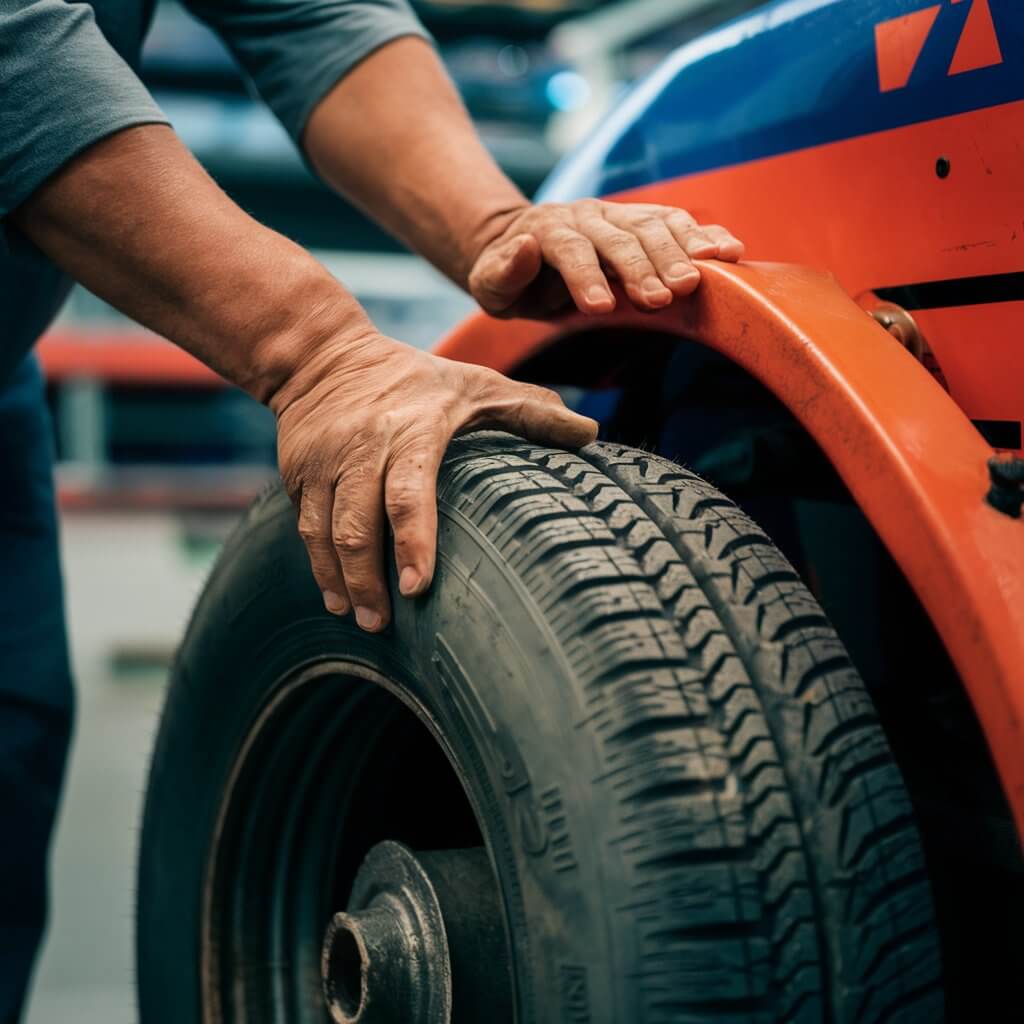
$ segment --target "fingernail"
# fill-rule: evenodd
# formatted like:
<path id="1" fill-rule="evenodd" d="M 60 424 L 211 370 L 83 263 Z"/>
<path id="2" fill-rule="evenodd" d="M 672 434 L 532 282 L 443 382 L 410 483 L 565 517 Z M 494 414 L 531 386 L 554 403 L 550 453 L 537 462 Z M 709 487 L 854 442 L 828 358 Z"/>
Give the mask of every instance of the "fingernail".
<path id="1" fill-rule="evenodd" d="M 379 613 L 371 609 L 363 607 L 356 607 L 355 612 L 356 621 L 362 629 L 371 631 L 377 628 L 380 624 L 382 620 Z"/>
<path id="2" fill-rule="evenodd" d="M 646 298 L 652 301 L 665 302 L 670 302 L 672 298 L 671 293 L 658 278 L 652 277 L 647 277 L 642 284 L 642 290 Z"/>
<path id="3" fill-rule="evenodd" d="M 324 603 L 328 611 L 337 615 L 344 615 L 349 611 L 349 607 L 348 603 L 345 599 L 335 592 L 327 590 L 323 592 L 323 597 Z"/>
<path id="4" fill-rule="evenodd" d="M 691 263 L 677 262 L 670 267 L 668 271 L 668 276 L 676 280 L 682 280 L 695 275 L 699 273 Z"/>
<path id="5" fill-rule="evenodd" d="M 413 566 L 406 566 L 401 572 L 399 582 L 400 591 L 405 597 L 414 594 L 420 585 L 421 579 L 419 572 Z"/>
<path id="6" fill-rule="evenodd" d="M 613 298 L 610 292 L 602 286 L 596 285 L 592 285 L 587 292 L 587 299 L 591 304 L 596 305 L 607 304 L 612 302 Z"/>

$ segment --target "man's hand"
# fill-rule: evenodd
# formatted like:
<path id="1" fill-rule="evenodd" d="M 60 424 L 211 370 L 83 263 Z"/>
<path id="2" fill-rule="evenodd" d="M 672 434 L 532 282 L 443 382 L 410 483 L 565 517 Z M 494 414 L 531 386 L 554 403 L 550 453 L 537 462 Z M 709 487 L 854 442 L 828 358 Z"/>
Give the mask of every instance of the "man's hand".
<path id="1" fill-rule="evenodd" d="M 542 443 L 575 449 L 595 439 L 598 424 L 568 410 L 554 392 L 510 380 L 489 369 L 441 359 L 370 331 L 355 342 L 320 352 L 269 401 L 278 417 L 279 470 L 298 513 L 298 525 L 328 610 L 340 615 L 354 609 L 358 625 L 371 632 L 385 628 L 390 614 L 384 562 L 387 519 L 393 531 L 400 592 L 404 596 L 420 595 L 429 585 L 434 571 L 437 521 L 436 476 L 447 445 L 453 436 L 483 427 L 501 428 Z"/>
<path id="2" fill-rule="evenodd" d="M 145 126 L 116 133 L 71 160 L 12 215 L 12 221 L 40 248 L 102 298 L 191 351 L 272 408 L 278 419 L 280 470 L 299 514 L 299 526 L 328 609 L 341 614 L 354 607 L 359 624 L 369 630 L 383 629 L 389 618 L 384 546 L 388 519 L 393 528 L 401 594 L 418 595 L 429 585 L 435 565 L 437 470 L 449 440 L 458 433 L 490 425 L 550 445 L 577 448 L 595 439 L 597 424 L 568 410 L 553 392 L 507 379 L 492 370 L 436 358 L 378 334 L 359 305 L 325 269 L 295 244 L 254 222 L 218 189 L 167 127 Z"/>
<path id="3" fill-rule="evenodd" d="M 501 317 L 525 317 L 543 319 L 573 304 L 584 314 L 610 313 L 616 303 L 607 278 L 618 278 L 635 307 L 654 311 L 670 304 L 674 297 L 688 295 L 697 287 L 701 274 L 691 260 L 713 258 L 734 261 L 742 257 L 744 245 L 722 226 L 698 224 L 685 210 L 652 204 L 625 204 L 589 199 L 572 203 L 531 205 L 501 219 L 497 234 L 486 243 L 469 274 L 469 287 L 473 296 L 489 314 Z"/>
<path id="4" fill-rule="evenodd" d="M 608 313 L 615 305 L 607 278 L 619 278 L 631 302 L 642 310 L 656 310 L 695 290 L 700 278 L 692 259 L 739 260 L 743 244 L 722 227 L 698 224 L 686 211 L 667 206 L 582 200 L 573 203 L 531 205 L 499 168 L 481 142 L 435 51 L 421 39 L 403 38 L 378 49 L 333 88 L 311 114 L 303 140 L 309 159 L 329 183 L 352 199 L 461 286 L 466 286 L 485 310 L 495 316 L 546 318 L 574 304 L 585 314 Z"/>

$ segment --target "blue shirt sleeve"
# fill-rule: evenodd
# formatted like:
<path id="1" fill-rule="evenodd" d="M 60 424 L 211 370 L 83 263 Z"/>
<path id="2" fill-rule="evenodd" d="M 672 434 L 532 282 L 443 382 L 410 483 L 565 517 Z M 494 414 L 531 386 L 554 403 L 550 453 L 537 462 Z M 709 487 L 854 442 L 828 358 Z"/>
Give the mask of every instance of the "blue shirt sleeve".
<path id="1" fill-rule="evenodd" d="M 405 0 L 186 0 L 187 7 L 219 33 L 252 80 L 261 96 L 298 143 L 313 108 L 334 85 L 367 56 L 386 43 L 407 35 L 431 38 Z"/>
<path id="2" fill-rule="evenodd" d="M 0 221 L 61 166 L 90 145 L 121 129 L 143 124 L 169 122 L 131 68 L 113 48 L 97 26 L 91 5 L 60 0 L 0 0 Z"/>

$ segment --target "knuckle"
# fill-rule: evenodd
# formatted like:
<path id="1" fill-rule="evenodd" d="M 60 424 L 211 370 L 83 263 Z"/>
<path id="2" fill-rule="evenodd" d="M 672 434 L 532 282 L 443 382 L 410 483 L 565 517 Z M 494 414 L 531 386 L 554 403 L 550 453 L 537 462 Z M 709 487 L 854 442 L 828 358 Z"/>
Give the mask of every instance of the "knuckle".
<path id="1" fill-rule="evenodd" d="M 531 385 L 530 396 L 536 400 L 550 404 L 561 404 L 562 400 L 559 394 L 551 388 L 539 385 Z"/>
<path id="2" fill-rule="evenodd" d="M 563 251 L 579 251 L 581 247 L 586 247 L 587 243 L 576 231 L 567 227 L 563 227 L 555 230 L 551 233 L 550 240 L 553 246 Z"/>
<path id="3" fill-rule="evenodd" d="M 341 527 L 333 532 L 332 539 L 335 548 L 344 556 L 352 557 L 364 554 L 370 549 L 371 543 L 368 535 L 364 532 L 345 527 Z"/>
<path id="4" fill-rule="evenodd" d="M 675 209 L 666 217 L 667 222 L 674 227 L 684 229 L 696 226 L 696 222 L 689 214 L 682 210 Z"/>
<path id="5" fill-rule="evenodd" d="M 485 277 L 483 268 L 477 262 L 471 270 L 468 279 L 468 285 L 471 293 L 487 290 L 488 281 Z"/>
<path id="6" fill-rule="evenodd" d="M 308 546 L 314 546 L 323 539 L 323 534 L 319 527 L 310 522 L 300 522 L 298 526 L 298 533 L 303 542 Z"/>
<path id="7" fill-rule="evenodd" d="M 491 396 L 502 392 L 508 383 L 508 379 L 498 372 L 490 368 L 473 366 L 466 364 L 464 370 L 464 385 L 460 392 L 475 401 L 485 401 Z"/>
<path id="8" fill-rule="evenodd" d="M 405 415 L 403 410 L 391 407 L 381 410 L 375 418 L 375 429 L 363 431 L 361 446 L 367 455 L 384 445 L 386 446 L 390 438 L 400 429 L 405 419 Z"/>
<path id="9" fill-rule="evenodd" d="M 650 269 L 653 269 L 645 253 L 640 252 L 630 252 L 624 260 L 624 264 L 628 269 L 639 272 L 646 272 Z"/>
<path id="10" fill-rule="evenodd" d="M 356 415 L 337 425 L 334 448 L 344 453 L 344 457 L 348 461 L 359 458 L 372 444 L 376 432 L 373 426 L 361 415 Z"/>
<path id="11" fill-rule="evenodd" d="M 662 239 L 650 247 L 651 254 L 656 256 L 675 259 L 682 258 L 683 254 L 681 249 L 677 242 L 672 238 Z"/>
<path id="12" fill-rule="evenodd" d="M 488 387 L 504 395 L 515 393 L 527 387 L 521 382 L 506 376 L 499 371 L 488 368 L 485 377 Z"/>
<path id="13" fill-rule="evenodd" d="M 618 232 L 611 240 L 611 249 L 614 255 L 621 261 L 630 262 L 643 258 L 643 251 L 638 241 L 634 235 L 624 232 Z"/>
<path id="14" fill-rule="evenodd" d="M 421 487 L 416 483 L 403 481 L 390 488 L 386 497 L 386 507 L 389 517 L 393 520 L 404 520 L 412 517 L 415 513 L 419 506 L 419 499 L 422 493 Z"/>
<path id="15" fill-rule="evenodd" d="M 529 412 L 530 398 L 525 395 L 517 400 L 510 412 L 509 417 L 509 421 L 515 424 L 520 431 L 529 418 Z"/>
<path id="16" fill-rule="evenodd" d="M 647 212 L 643 212 L 635 218 L 634 223 L 635 227 L 641 230 L 648 230 L 655 229 L 663 223 L 663 218 Z"/>

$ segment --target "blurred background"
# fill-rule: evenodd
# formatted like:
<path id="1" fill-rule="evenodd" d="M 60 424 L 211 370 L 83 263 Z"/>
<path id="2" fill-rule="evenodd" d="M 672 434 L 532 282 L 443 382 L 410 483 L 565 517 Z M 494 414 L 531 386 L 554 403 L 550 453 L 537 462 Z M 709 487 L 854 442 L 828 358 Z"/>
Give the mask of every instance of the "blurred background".
<path id="1" fill-rule="evenodd" d="M 247 503 L 274 473 L 274 422 L 269 412 L 164 341 L 146 332 L 80 288 L 40 346 L 57 437 L 69 627 L 80 701 L 77 729 L 54 857 L 54 899 L 50 931 L 29 1011 L 29 1024 L 74 1020 L 82 1024 L 129 1024 L 136 1019 L 132 982 L 133 858 L 147 758 L 173 648 L 223 537 Z M 515 0 L 483 4 L 450 0 L 414 4 L 434 36 L 488 148 L 525 193 L 531 195 L 559 158 L 581 140 L 620 94 L 676 47 L 711 27 L 758 4 L 759 0 Z M 185 142 L 226 191 L 254 216 L 312 250 L 357 296 L 382 331 L 420 347 L 428 347 L 472 309 L 472 302 L 425 263 L 406 251 L 315 180 L 275 121 L 252 95 L 221 43 L 175 3 L 161 0 L 145 52 L 142 75 Z"/>

